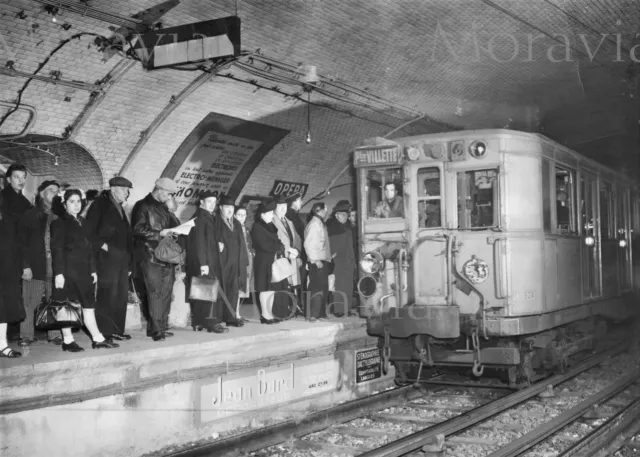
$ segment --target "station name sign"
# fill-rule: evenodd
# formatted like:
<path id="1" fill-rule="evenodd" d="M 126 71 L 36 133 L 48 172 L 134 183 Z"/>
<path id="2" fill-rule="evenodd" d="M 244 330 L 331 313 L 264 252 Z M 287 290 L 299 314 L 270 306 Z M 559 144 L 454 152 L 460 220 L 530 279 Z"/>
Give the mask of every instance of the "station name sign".
<path id="1" fill-rule="evenodd" d="M 393 146 L 380 146 L 364 148 L 360 148 L 355 151 L 355 166 L 386 164 L 398 164 L 404 156 L 399 146 Z"/>

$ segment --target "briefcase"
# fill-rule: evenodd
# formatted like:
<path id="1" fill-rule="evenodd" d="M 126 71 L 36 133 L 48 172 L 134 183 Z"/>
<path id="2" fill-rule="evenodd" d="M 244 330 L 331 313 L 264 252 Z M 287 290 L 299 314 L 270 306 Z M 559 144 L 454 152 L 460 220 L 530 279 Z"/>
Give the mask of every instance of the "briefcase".
<path id="1" fill-rule="evenodd" d="M 220 286 L 217 278 L 212 278 L 204 276 L 191 277 L 189 292 L 189 300 L 197 300 L 211 302 L 216 302 L 217 300 Z"/>

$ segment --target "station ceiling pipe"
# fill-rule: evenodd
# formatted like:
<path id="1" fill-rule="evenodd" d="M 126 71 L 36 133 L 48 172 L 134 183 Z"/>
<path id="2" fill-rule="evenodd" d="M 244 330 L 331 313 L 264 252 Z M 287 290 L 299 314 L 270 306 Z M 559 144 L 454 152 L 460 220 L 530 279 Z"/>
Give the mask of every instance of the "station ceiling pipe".
<path id="1" fill-rule="evenodd" d="M 36 108 L 29 105 L 24 104 L 20 104 L 17 109 L 23 109 L 29 111 L 31 114 L 30 118 L 27 124 L 21 133 L 13 135 L 0 135 L 0 140 L 12 140 L 24 137 L 29 133 L 35 123 L 37 119 L 37 112 Z M 16 107 L 16 102 L 9 102 L 0 100 L 0 105 L 7 108 L 12 109 Z"/>

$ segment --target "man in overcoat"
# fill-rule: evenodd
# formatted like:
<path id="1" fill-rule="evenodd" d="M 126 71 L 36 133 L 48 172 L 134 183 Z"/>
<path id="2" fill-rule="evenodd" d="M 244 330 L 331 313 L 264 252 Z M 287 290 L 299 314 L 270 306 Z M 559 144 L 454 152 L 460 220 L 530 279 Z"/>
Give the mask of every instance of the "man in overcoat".
<path id="1" fill-rule="evenodd" d="M 192 277 L 200 277 L 217 278 L 221 283 L 223 275 L 222 269 L 220 247 L 215 228 L 215 220 L 213 213 L 216 208 L 218 193 L 206 190 L 199 195 L 199 206 L 194 214 L 195 224 L 187 236 L 186 263 L 187 284 L 186 282 L 187 299 L 190 294 Z M 190 300 L 192 312 L 192 327 L 196 330 L 205 329 L 210 332 L 221 333 L 228 332 L 228 328 L 222 326 L 223 319 L 224 303 L 220 296 L 217 301 L 212 303 L 201 300 Z"/>
<path id="2" fill-rule="evenodd" d="M 133 232 L 122 205 L 128 200 L 132 183 L 124 177 L 114 177 L 109 182 L 110 190 L 103 192 L 93 203 L 88 211 L 85 226 L 87 234 L 96 255 L 98 279 L 96 310 L 96 319 L 98 327 L 103 335 L 107 338 L 120 341 L 132 339 L 130 335 L 125 334 L 125 326 L 128 300 L 129 278 L 134 268 Z"/>
<path id="3" fill-rule="evenodd" d="M 353 249 L 353 233 L 348 220 L 351 207 L 350 203 L 346 200 L 340 200 L 334 208 L 332 217 L 327 222 L 327 228 L 334 265 L 335 285 L 335 290 L 332 301 L 333 311 L 336 315 L 356 315 L 356 311 L 353 308 L 353 281 L 356 264 L 355 255 Z"/>
<path id="4" fill-rule="evenodd" d="M 22 217 L 32 206 L 30 202 L 23 194 L 23 190 L 26 184 L 27 176 L 27 170 L 22 164 L 12 164 L 5 173 L 6 184 L 2 192 L 5 216 L 8 222 L 13 225 L 13 233 L 17 234 L 20 221 Z M 21 247 L 17 240 L 2 240 L 7 242 L 7 247 L 11 251 L 0 259 L 0 289 L 5 300 L 22 308 L 21 277 L 22 273 L 21 258 Z M 9 341 L 20 341 L 20 321 L 14 321 L 8 325 L 7 335 Z"/>
<path id="5" fill-rule="evenodd" d="M 27 211 L 20 220 L 18 235 L 21 244 L 22 254 L 22 293 L 26 314 L 26 318 L 21 327 L 21 346 L 27 346 L 36 341 L 34 322 L 34 311 L 44 295 L 47 300 L 52 295 L 53 277 L 50 226 L 57 217 L 52 210 L 53 201 L 59 191 L 59 184 L 52 180 L 44 180 L 37 189 L 36 205 Z M 47 337 L 48 341 L 58 344 L 62 344 L 62 339 L 60 331 L 48 331 Z"/>
<path id="6" fill-rule="evenodd" d="M 244 322 L 236 316 L 236 309 L 239 297 L 239 291 L 240 275 L 245 275 L 248 262 L 248 256 L 243 236 L 241 223 L 234 218 L 235 202 L 230 196 L 224 195 L 220 200 L 220 213 L 216 220 L 216 233 L 218 240 L 222 244 L 221 248 L 222 278 L 222 287 L 226 300 L 223 311 L 223 318 L 227 325 L 239 327 L 243 326 Z"/>

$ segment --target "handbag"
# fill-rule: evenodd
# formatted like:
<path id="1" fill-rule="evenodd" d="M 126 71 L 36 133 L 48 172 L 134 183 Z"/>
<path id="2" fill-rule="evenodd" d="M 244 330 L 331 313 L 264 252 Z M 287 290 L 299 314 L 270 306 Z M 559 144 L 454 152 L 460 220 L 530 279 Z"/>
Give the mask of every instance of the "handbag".
<path id="1" fill-rule="evenodd" d="M 172 264 L 183 264 L 183 251 L 173 236 L 169 235 L 160 240 L 159 244 L 155 249 L 155 256 L 160 261 Z"/>
<path id="2" fill-rule="evenodd" d="M 205 276 L 193 276 L 191 279 L 189 291 L 189 300 L 197 300 L 211 302 L 217 302 L 220 286 L 218 279 Z"/>
<path id="3" fill-rule="evenodd" d="M 64 328 L 79 328 L 83 327 L 83 316 L 81 304 L 77 302 L 68 300 L 61 301 L 50 299 L 43 297 L 41 303 L 35 308 L 35 326 L 36 330 L 44 332 L 52 330 L 60 330 Z"/>
<path id="4" fill-rule="evenodd" d="M 284 257 L 277 258 L 277 254 L 272 266 L 272 275 L 271 282 L 276 283 L 286 279 L 296 273 L 296 268 L 292 265 L 290 261 Z"/>

